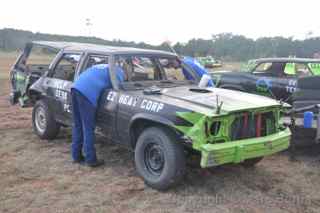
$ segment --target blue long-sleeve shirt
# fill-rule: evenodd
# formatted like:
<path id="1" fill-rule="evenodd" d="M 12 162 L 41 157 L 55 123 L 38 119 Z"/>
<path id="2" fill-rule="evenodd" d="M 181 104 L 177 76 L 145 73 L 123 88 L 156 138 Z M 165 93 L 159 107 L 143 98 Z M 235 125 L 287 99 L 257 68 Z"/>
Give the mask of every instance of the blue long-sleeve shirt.
<path id="1" fill-rule="evenodd" d="M 109 66 L 106 64 L 98 64 L 100 65 L 95 65 L 82 72 L 78 78 L 77 78 L 72 87 L 72 89 L 76 89 L 78 91 L 83 95 L 96 107 L 97 107 L 98 101 L 102 91 L 105 89 L 112 88 L 112 85 L 109 72 Z M 118 67 L 116 69 L 116 76 L 119 82 L 125 81 L 124 80 L 124 73 L 122 69 Z"/>
<path id="2" fill-rule="evenodd" d="M 184 63 L 192 68 L 200 78 L 205 74 L 209 75 L 208 71 L 195 59 L 191 57 L 185 57 L 183 60 Z M 183 69 L 183 73 L 187 80 L 194 80 L 194 78 L 187 70 Z M 211 78 L 209 81 L 207 86 L 210 87 L 214 87 L 214 83 Z"/>

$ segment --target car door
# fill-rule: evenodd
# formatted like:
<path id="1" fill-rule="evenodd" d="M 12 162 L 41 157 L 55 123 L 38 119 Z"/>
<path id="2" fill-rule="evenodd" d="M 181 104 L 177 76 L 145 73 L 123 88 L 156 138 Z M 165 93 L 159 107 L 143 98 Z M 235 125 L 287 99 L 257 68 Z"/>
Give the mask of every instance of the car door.
<path id="1" fill-rule="evenodd" d="M 296 79 L 295 75 L 290 75 L 285 72 L 289 73 L 292 68 L 292 66 L 290 63 L 287 67 L 287 63 L 283 62 L 264 62 L 259 64 L 252 70 L 252 74 L 254 78 L 251 82 L 251 89 L 257 93 L 262 95 L 269 96 L 276 99 L 285 101 L 289 99 L 291 95 L 294 91 L 296 87 Z M 294 69 L 294 64 L 293 67 Z"/>
<path id="2" fill-rule="evenodd" d="M 79 64 L 82 54 L 77 52 L 61 52 L 59 57 L 57 58 L 55 63 L 53 64 L 49 74 L 44 80 L 44 87 L 45 87 L 49 103 L 55 115 L 56 120 L 60 122 L 65 124 L 70 125 L 71 121 L 71 87 L 74 80 L 75 74 L 78 68 Z"/>
<path id="3" fill-rule="evenodd" d="M 284 63 L 283 72 L 280 72 L 280 76 L 275 79 L 274 80 L 275 84 L 279 87 L 277 92 L 276 93 L 277 99 L 282 100 L 289 103 L 292 103 L 292 96 L 295 92 L 297 88 L 297 79 L 307 77 L 312 75 L 312 73 L 310 69 L 306 63 L 300 62 L 289 62 L 291 61 Z"/>
<path id="4" fill-rule="evenodd" d="M 112 89 L 107 87 L 102 93 L 99 99 L 96 118 L 97 118 L 97 126 L 102 133 L 110 140 L 117 141 L 118 136 L 116 130 L 116 115 L 118 107 L 118 103 L 119 93 Z M 109 64 L 110 55 L 92 54 L 87 54 L 83 60 L 83 64 L 77 73 L 75 78 L 81 75 L 81 73 L 85 72 L 91 67 L 97 65 L 105 64 Z"/>
<path id="5" fill-rule="evenodd" d="M 23 107 L 31 106 L 29 99 L 29 95 L 28 91 L 31 85 L 35 82 L 49 70 L 49 66 L 58 53 L 58 50 L 44 45 L 40 45 L 31 43 L 28 43 L 14 64 L 10 73 L 10 78 L 12 89 L 10 96 L 10 100 L 11 104 L 19 103 Z"/>
<path id="6" fill-rule="evenodd" d="M 146 102 L 147 101 L 143 98 L 143 94 L 142 90 L 147 82 L 151 85 L 153 85 L 153 81 L 161 80 L 163 76 L 163 73 L 159 67 L 159 61 L 154 58 L 150 56 L 145 56 L 134 55 L 130 56 L 119 56 L 116 60 L 116 64 L 126 75 L 122 84 L 125 89 L 117 91 L 117 100 L 118 105 L 117 120 L 116 125 L 119 138 L 119 141 L 123 143 L 129 143 L 131 138 L 129 133 L 130 127 L 130 122 L 132 117 L 140 112 L 143 112 L 144 110 L 141 106 L 142 102 Z"/>

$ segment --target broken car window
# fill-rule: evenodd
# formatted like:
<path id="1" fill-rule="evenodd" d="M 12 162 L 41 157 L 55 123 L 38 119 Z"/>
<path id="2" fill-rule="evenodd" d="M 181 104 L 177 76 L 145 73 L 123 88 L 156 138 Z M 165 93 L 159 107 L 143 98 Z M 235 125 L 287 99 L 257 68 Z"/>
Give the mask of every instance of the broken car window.
<path id="1" fill-rule="evenodd" d="M 54 72 L 52 76 L 54 78 L 60 79 L 62 80 L 73 81 L 75 73 L 78 63 L 80 59 L 80 54 L 74 54 L 66 53 L 68 54 L 64 54 L 56 66 L 54 70 Z"/>

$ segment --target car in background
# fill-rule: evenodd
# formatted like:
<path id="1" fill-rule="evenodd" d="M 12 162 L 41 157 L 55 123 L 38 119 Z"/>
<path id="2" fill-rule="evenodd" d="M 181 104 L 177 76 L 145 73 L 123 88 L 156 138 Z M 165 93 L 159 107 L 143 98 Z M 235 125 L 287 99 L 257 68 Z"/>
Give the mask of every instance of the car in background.
<path id="1" fill-rule="evenodd" d="M 291 123 L 291 130 L 293 130 L 294 135 L 296 139 L 301 139 L 306 142 L 313 142 L 320 143 L 320 75 L 316 76 L 305 77 L 299 78 L 297 82 L 297 87 L 296 91 L 292 94 L 292 108 L 289 112 Z M 295 145 L 298 140 L 294 140 L 292 144 Z M 305 140 L 308 139 L 308 141 Z"/>
<path id="2" fill-rule="evenodd" d="M 214 82 L 217 87 L 247 92 L 271 97 L 288 103 L 292 103 L 292 94 L 297 90 L 297 80 L 300 78 L 320 75 L 320 59 L 296 58 L 260 58 L 262 59 L 250 60 L 245 69 L 240 71 L 224 71 L 210 72 Z"/>
<path id="3" fill-rule="evenodd" d="M 206 68 L 211 68 L 222 67 L 222 65 L 221 61 L 215 59 L 211 56 L 207 56 L 203 57 L 197 57 L 197 59 L 201 65 L 205 67 Z"/>

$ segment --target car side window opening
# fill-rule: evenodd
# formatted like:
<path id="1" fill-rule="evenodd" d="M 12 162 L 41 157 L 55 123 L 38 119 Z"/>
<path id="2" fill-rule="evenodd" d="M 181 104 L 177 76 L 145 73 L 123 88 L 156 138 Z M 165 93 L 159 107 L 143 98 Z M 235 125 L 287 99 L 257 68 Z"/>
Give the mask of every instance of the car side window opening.
<path id="1" fill-rule="evenodd" d="M 134 56 L 127 57 L 125 56 L 120 56 L 116 58 L 115 63 L 116 69 L 120 68 L 124 71 L 125 77 L 124 81 L 144 81 L 161 80 L 161 75 L 162 77 L 161 71 L 157 65 L 156 60 L 150 57 Z"/>
<path id="2" fill-rule="evenodd" d="M 268 63 L 270 62 L 266 63 L 262 63 L 257 66 L 254 70 L 253 73 L 263 73 L 267 72 L 272 65 L 272 63 Z"/>
<path id="3" fill-rule="evenodd" d="M 37 72 L 41 73 L 48 70 L 49 67 L 51 63 L 56 56 L 59 50 L 55 49 L 54 49 L 44 46 L 37 45 L 33 45 L 29 51 L 30 52 L 23 53 L 25 54 L 21 59 L 19 62 L 18 67 L 21 71 L 28 72 Z"/>
<path id="4" fill-rule="evenodd" d="M 73 81 L 75 73 L 75 71 L 78 65 L 81 55 L 79 54 L 69 53 L 65 53 L 60 59 L 56 66 L 55 65 L 54 71 L 52 75 L 52 78 L 55 78 L 63 80 L 72 81 Z"/>
<path id="5" fill-rule="evenodd" d="M 115 62 L 115 66 L 120 68 L 124 71 L 125 75 L 125 81 L 133 82 L 136 81 L 159 81 L 163 80 L 178 81 L 185 81 L 189 79 L 185 76 L 185 72 L 192 73 L 189 75 L 193 76 L 192 70 L 189 68 L 184 66 L 178 58 L 172 57 L 157 57 L 133 56 L 129 57 L 117 56 Z M 195 79 L 197 77 L 192 77 Z"/>
<path id="6" fill-rule="evenodd" d="M 253 74 L 264 74 L 270 76 L 278 77 L 282 77 L 285 76 L 284 70 L 285 66 L 285 63 L 279 62 L 265 62 L 260 64 L 254 69 Z"/>
<path id="7" fill-rule="evenodd" d="M 292 75 L 290 76 L 295 75 L 296 75 L 296 64 L 294 63 L 286 63 L 285 67 L 284 72 L 286 75 Z"/>
<path id="8" fill-rule="evenodd" d="M 310 76 L 313 74 L 310 71 L 310 70 L 307 65 L 308 64 L 300 63 L 293 63 L 295 64 L 294 69 L 295 67 L 295 76 L 300 77 L 305 77 Z"/>
<path id="9" fill-rule="evenodd" d="M 284 68 L 284 73 L 289 77 L 304 77 L 312 75 L 307 65 L 303 63 L 286 63 L 285 70 Z"/>
<path id="10" fill-rule="evenodd" d="M 180 81 L 187 80 L 185 75 L 184 74 L 183 68 L 181 64 L 181 62 L 176 59 L 172 58 L 174 59 L 169 58 L 171 59 L 160 59 L 159 61 L 161 65 L 162 69 L 163 68 L 166 80 L 178 80 Z"/>
<path id="11" fill-rule="evenodd" d="M 88 58 L 86 65 L 82 70 L 81 72 L 82 72 L 91 67 L 99 64 L 107 64 L 109 63 L 108 56 L 94 55 L 90 55 Z"/>
<path id="12" fill-rule="evenodd" d="M 313 75 L 320 75 L 320 63 L 308 63 L 308 66 L 311 71 Z"/>
<path id="13" fill-rule="evenodd" d="M 257 65 L 257 62 L 254 60 L 249 60 L 247 63 L 242 65 L 241 67 L 241 71 L 248 72 L 252 71 Z"/>
<path id="14" fill-rule="evenodd" d="M 153 59 L 146 57 L 140 57 L 134 56 L 136 57 L 132 57 L 133 72 L 132 73 L 131 79 L 132 81 L 139 80 L 160 80 L 161 78 L 161 76 L 160 71 L 156 65 L 155 61 Z"/>

